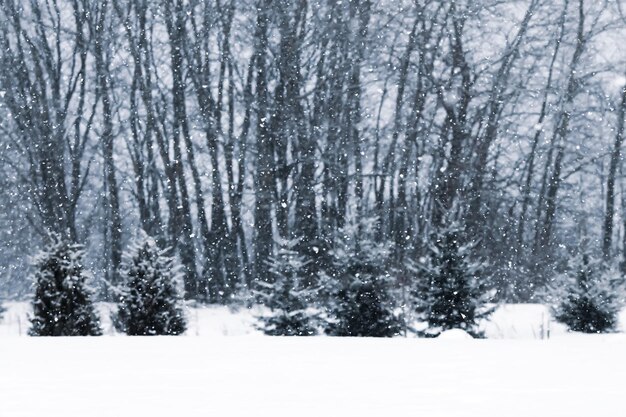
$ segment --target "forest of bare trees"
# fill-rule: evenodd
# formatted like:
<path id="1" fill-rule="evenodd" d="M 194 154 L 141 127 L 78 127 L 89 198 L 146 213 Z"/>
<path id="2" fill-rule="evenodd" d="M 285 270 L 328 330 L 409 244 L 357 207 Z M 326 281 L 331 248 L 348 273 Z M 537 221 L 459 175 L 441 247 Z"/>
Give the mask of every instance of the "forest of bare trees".
<path id="1" fill-rule="evenodd" d="M 437 230 L 453 222 L 463 224 L 464 239 L 474 242 L 474 256 L 487 262 L 482 279 L 497 291 L 497 300 L 531 301 L 573 253 L 590 252 L 615 265 L 626 259 L 626 193 L 622 153 L 626 107 L 626 57 L 621 53 L 626 26 L 621 0 L 101 0 L 0 0 L 0 283 L 6 297 L 21 297 L 31 290 L 27 277 L 30 257 L 51 232 L 86 246 L 89 267 L 104 299 L 110 297 L 107 284 L 116 283 L 123 252 L 140 229 L 173 252 L 183 265 L 185 298 L 227 304 L 260 281 L 271 281 L 270 261 L 284 240 L 297 240 L 294 250 L 306 259 L 306 273 L 310 286 L 332 268 L 330 258 L 338 240 L 386 242 L 392 250 L 383 263 L 398 286 L 407 285 Z"/>

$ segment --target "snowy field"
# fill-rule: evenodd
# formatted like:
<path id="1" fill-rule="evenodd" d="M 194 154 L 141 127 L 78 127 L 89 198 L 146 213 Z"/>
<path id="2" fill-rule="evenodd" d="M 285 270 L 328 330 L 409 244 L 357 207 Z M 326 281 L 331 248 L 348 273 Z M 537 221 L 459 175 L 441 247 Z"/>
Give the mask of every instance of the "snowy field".
<path id="1" fill-rule="evenodd" d="M 535 304 L 507 304 L 499 307 L 489 319 L 481 324 L 481 328 L 485 333 L 488 339 L 539 339 L 567 337 L 577 337 L 568 333 L 565 327 L 551 320 L 549 310 L 546 306 Z M 261 334 L 254 328 L 255 316 L 260 310 L 233 309 L 221 306 L 201 306 L 197 308 L 185 307 L 188 324 L 187 336 L 239 336 Z M 4 302 L 4 306 L 7 310 L 0 321 L 0 338 L 19 336 L 25 336 L 29 327 L 29 315 L 31 310 L 29 302 Z M 110 321 L 110 316 L 112 305 L 105 303 L 96 303 L 105 335 L 124 336 L 115 332 Z M 620 316 L 618 331 L 626 333 L 626 308 Z"/>
<path id="2" fill-rule="evenodd" d="M 505 340 L 470 340 L 454 337 L 430 340 L 410 338 L 381 339 L 316 337 L 310 338 L 274 338 L 262 336 L 252 328 L 253 318 L 250 312 L 232 312 L 225 308 L 188 309 L 191 337 L 158 337 L 42 338 L 8 337 L 26 331 L 28 304 L 11 302 L 0 328 L 0 417 L 43 416 L 86 417 L 155 416 L 406 416 L 447 417 L 626 416 L 626 335 L 620 333 L 608 335 L 566 334 L 560 326 L 551 325 L 551 340 L 540 340 L 542 321 L 547 322 L 545 308 L 534 305 L 510 305 L 501 307 L 485 327 L 489 337 Z M 107 305 L 100 305 L 101 312 L 106 313 Z"/>

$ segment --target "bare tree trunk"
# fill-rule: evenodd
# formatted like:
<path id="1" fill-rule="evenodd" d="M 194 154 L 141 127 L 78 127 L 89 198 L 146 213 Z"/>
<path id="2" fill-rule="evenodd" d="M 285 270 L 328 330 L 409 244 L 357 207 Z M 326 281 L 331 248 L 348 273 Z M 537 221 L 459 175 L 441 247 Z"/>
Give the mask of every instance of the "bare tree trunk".
<path id="1" fill-rule="evenodd" d="M 605 216 L 603 227 L 603 244 L 602 249 L 604 258 L 609 260 L 610 256 L 612 243 L 613 227 L 615 191 L 615 186 L 616 176 L 621 160 L 621 149 L 623 141 L 624 131 L 624 119 L 626 116 L 626 86 L 622 86 L 621 102 L 618 111 L 617 127 L 613 150 L 611 156 L 607 184 Z"/>
<path id="2" fill-rule="evenodd" d="M 109 253 L 110 258 L 107 268 L 107 279 L 112 285 L 117 285 L 119 281 L 119 268 L 121 263 L 122 249 L 121 235 L 122 229 L 119 198 L 115 164 L 114 161 L 113 112 L 111 104 L 109 59 L 106 54 L 104 44 L 111 40 L 105 37 L 105 32 L 109 28 L 110 14 L 108 1 L 104 0 L 98 6 L 91 29 L 94 42 L 94 50 L 99 91 L 102 105 L 103 125 L 101 139 L 104 163 L 106 188 L 108 192 L 106 196 L 106 205 L 108 224 L 105 225 L 110 246 Z"/>
<path id="3" fill-rule="evenodd" d="M 255 251 L 255 278 L 263 281 L 270 281 L 271 277 L 267 263 L 273 252 L 272 213 L 272 197 L 274 186 L 274 179 L 273 174 L 274 164 L 269 127 L 267 72 L 268 24 L 271 0 L 258 0 L 257 15 L 257 22 L 255 38 L 256 90 L 257 122 L 256 131 L 256 165 L 255 190 L 256 194 L 255 211 L 255 230 L 256 234 L 254 243 Z"/>
<path id="4" fill-rule="evenodd" d="M 554 51 L 550 64 L 547 81 L 537 124 L 538 127 L 534 136 L 528 159 L 527 166 L 526 175 L 522 192 L 522 204 L 517 234 L 517 244 L 520 249 L 524 247 L 524 235 L 528 208 L 531 202 L 531 196 L 530 198 L 532 178 L 534 174 L 537 149 L 543 130 L 543 124 L 548 113 L 548 99 L 550 91 L 552 87 L 552 80 L 556 61 L 565 32 L 565 20 L 567 9 L 567 4 L 561 15 L 559 34 L 556 39 Z"/>
<path id="5" fill-rule="evenodd" d="M 409 71 L 409 66 L 411 62 L 411 56 L 417 44 L 417 31 L 419 23 L 422 18 L 418 7 L 412 28 L 408 38 L 408 42 L 402 57 L 400 67 L 394 113 L 393 129 L 389 149 L 383 161 L 381 168 L 381 177 L 375 194 L 376 198 L 376 203 L 379 219 L 379 234 L 381 238 L 387 234 L 387 229 L 393 233 L 393 228 L 388 224 L 391 216 L 385 216 L 385 197 L 387 184 L 388 180 L 392 185 L 394 180 L 392 180 L 394 165 L 396 161 L 396 150 L 402 127 L 402 115 L 405 92 Z M 405 197 L 401 194 L 399 203 L 401 207 L 406 204 Z M 393 193 L 390 193 L 390 199 L 393 199 Z M 407 147 L 403 147 L 405 153 Z"/>
<path id="6" fill-rule="evenodd" d="M 31 3 L 32 18 L 27 22 L 23 21 L 21 5 L 12 0 L 7 0 L 0 4 L 3 20 L 1 37 L 4 72 L 0 77 L 3 92 L 7 93 L 4 101 L 12 116 L 12 121 L 18 126 L 18 134 L 28 157 L 30 188 L 33 202 L 46 232 L 52 232 L 76 241 L 75 211 L 80 189 L 69 190 L 66 182 L 67 178 L 65 165 L 66 145 L 65 141 L 68 107 L 75 93 L 75 88 L 65 90 L 63 69 L 65 61 L 60 47 L 63 37 L 60 10 L 56 7 L 42 10 L 37 2 Z M 75 36 L 75 44 L 68 65 L 74 64 L 83 45 L 79 45 L 82 36 Z M 67 81 L 72 85 L 77 85 L 80 74 L 72 74 Z M 75 165 L 83 152 L 80 146 L 73 155 Z M 23 24 L 33 25 L 36 30 L 28 30 Z M 73 180 L 74 184 L 81 182 Z"/>
<path id="7" fill-rule="evenodd" d="M 481 213 L 483 200 L 482 196 L 484 179 L 488 164 L 489 149 L 497 137 L 501 113 L 504 102 L 504 94 L 508 83 L 511 70 L 516 59 L 519 55 L 519 48 L 525 37 L 536 8 L 538 4 L 538 0 L 532 0 L 521 23 L 514 40 L 505 50 L 502 62 L 494 81 L 489 101 L 487 105 L 488 111 L 487 122 L 484 135 L 478 139 L 471 185 L 469 192 L 469 205 L 468 220 L 470 233 L 477 233 L 484 228 L 484 219 Z"/>
<path id="8" fill-rule="evenodd" d="M 173 166 L 180 193 L 180 207 L 182 220 L 180 253 L 185 269 L 184 273 L 185 297 L 189 298 L 202 297 L 206 292 L 206 286 L 199 282 L 196 266 L 196 260 L 193 225 L 191 215 L 191 210 L 183 166 L 183 159 L 180 141 L 181 134 L 186 142 L 190 142 L 186 119 L 185 104 L 185 87 L 182 75 L 183 65 L 182 50 L 183 46 L 182 39 L 184 32 L 183 10 L 181 0 L 166 0 L 166 21 L 170 43 L 170 54 L 172 78 L 172 96 L 174 113 L 172 133 L 174 157 Z M 188 162 L 190 163 L 196 186 L 196 193 L 200 193 L 199 204 L 203 203 L 202 193 L 199 182 L 199 176 L 195 167 L 195 162 L 190 158 Z M 206 227 L 206 217 L 204 213 L 204 207 L 198 206 L 199 215 L 204 215 L 204 221 Z M 193 156 L 193 150 L 187 148 L 188 155 Z"/>
<path id="9" fill-rule="evenodd" d="M 545 217 L 543 223 L 539 229 L 536 250 L 547 248 L 551 241 L 553 224 L 556 211 L 557 202 L 556 198 L 562 181 L 561 174 L 563 160 L 565 152 L 565 143 L 569 130 L 569 126 L 574 100 L 578 91 L 578 82 L 577 69 L 587 41 L 584 30 L 585 21 L 584 0 L 579 0 L 578 7 L 578 26 L 576 38 L 576 47 L 570 63 L 568 81 L 564 101 L 563 108 L 558 118 L 558 124 L 555 132 L 556 146 L 557 153 L 554 162 L 554 167 L 548 181 L 545 200 Z"/>

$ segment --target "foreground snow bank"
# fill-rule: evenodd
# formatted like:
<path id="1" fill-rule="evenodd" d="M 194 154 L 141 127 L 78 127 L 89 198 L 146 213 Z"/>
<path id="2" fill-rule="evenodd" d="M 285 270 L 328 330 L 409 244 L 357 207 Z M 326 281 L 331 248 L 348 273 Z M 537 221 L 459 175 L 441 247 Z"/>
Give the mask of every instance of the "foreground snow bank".
<path id="1" fill-rule="evenodd" d="M 359 416 L 498 417 L 624 415 L 623 394 L 626 390 L 626 337 L 618 334 L 546 341 L 402 339 L 334 338 L 196 337 L 7 338 L 0 342 L 0 416 L 15 417 L 44 415 L 48 417 L 225 416 Z"/>

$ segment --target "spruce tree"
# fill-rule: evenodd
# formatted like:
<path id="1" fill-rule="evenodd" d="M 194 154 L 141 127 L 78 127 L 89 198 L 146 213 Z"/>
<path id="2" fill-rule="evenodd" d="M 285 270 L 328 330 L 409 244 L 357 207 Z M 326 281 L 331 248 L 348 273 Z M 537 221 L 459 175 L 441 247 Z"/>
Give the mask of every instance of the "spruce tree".
<path id="1" fill-rule="evenodd" d="M 33 313 L 29 334 L 33 336 L 94 336 L 102 334 L 99 321 L 90 298 L 91 294 L 86 285 L 87 276 L 83 269 L 82 259 L 84 254 L 82 246 L 65 240 L 57 235 L 51 235 L 49 244 L 39 255 L 34 258 L 33 266 L 35 270 L 34 276 L 35 292 L 33 303 Z"/>
<path id="2" fill-rule="evenodd" d="M 615 271 L 602 265 L 600 261 L 592 260 L 588 254 L 584 254 L 570 261 L 573 265 L 566 273 L 558 275 L 549 286 L 548 291 L 550 298 L 557 303 L 553 308 L 553 315 L 556 320 L 567 325 L 571 331 L 590 333 L 601 333 L 613 330 L 617 322 L 617 317 L 620 307 L 616 293 L 616 282 L 619 274 Z"/>
<path id="3" fill-rule="evenodd" d="M 280 247 L 276 256 L 270 257 L 269 266 L 272 282 L 258 282 L 256 293 L 258 299 L 269 311 L 257 317 L 260 323 L 258 327 L 267 335 L 278 336 L 308 336 L 317 334 L 317 314 L 314 309 L 310 308 L 310 304 L 315 295 L 315 290 L 307 285 L 309 281 L 305 275 L 309 261 L 305 259 L 305 256 L 296 251 L 300 240 L 296 239 L 279 242 Z"/>
<path id="4" fill-rule="evenodd" d="M 401 334 L 403 328 L 401 319 L 394 312 L 394 302 L 388 291 L 389 280 L 377 274 L 371 274 L 365 267 L 361 272 L 342 276 L 343 285 L 335 295 L 335 303 L 329 312 L 330 319 L 325 330 L 327 335 L 336 336 L 390 337 Z"/>
<path id="5" fill-rule="evenodd" d="M 390 293 L 390 289 L 394 282 L 389 266 L 391 247 L 388 242 L 377 242 L 375 236 L 376 218 L 366 218 L 356 225 L 348 226 L 341 229 L 332 252 L 334 266 L 333 270 L 328 272 L 323 282 L 329 295 L 327 305 L 328 318 L 325 331 L 328 335 L 337 336 L 391 337 L 401 333 L 403 326 L 402 320 L 395 312 L 396 306 Z"/>
<path id="6" fill-rule="evenodd" d="M 125 282 L 123 287 L 119 290 L 120 294 L 117 313 L 112 317 L 117 329 L 130 335 L 178 335 L 186 331 L 186 321 L 181 307 L 177 286 L 181 276 L 180 269 L 173 258 L 167 255 L 168 250 L 161 250 L 154 239 L 144 233 L 130 246 L 129 251 L 125 254 L 121 268 L 121 276 Z"/>
<path id="7" fill-rule="evenodd" d="M 485 318 L 493 312 L 487 305 L 491 298 L 483 276 L 484 265 L 480 262 L 471 259 L 474 243 L 462 243 L 463 228 L 454 223 L 450 226 L 443 228 L 431 237 L 427 250 L 427 256 L 421 258 L 413 267 L 418 276 L 415 292 L 416 310 L 419 317 L 427 323 L 427 329 L 419 333 L 426 337 L 434 337 L 448 329 L 461 329 L 475 337 L 484 336 L 478 329 L 478 320 Z"/>

